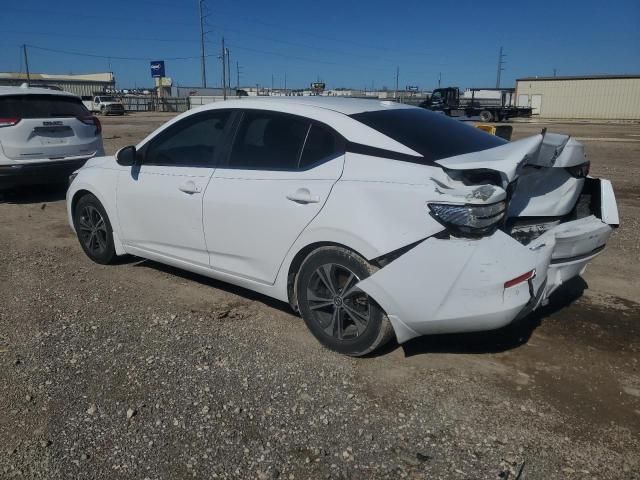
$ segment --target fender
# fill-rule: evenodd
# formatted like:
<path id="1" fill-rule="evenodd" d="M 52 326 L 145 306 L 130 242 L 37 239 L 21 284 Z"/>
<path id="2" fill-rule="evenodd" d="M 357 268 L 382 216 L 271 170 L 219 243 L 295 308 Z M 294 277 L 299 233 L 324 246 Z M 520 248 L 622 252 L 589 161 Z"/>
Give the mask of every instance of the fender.
<path id="1" fill-rule="evenodd" d="M 127 253 L 121 241 L 120 229 L 114 195 L 106 195 L 102 193 L 102 189 L 107 190 L 115 191 L 117 187 L 117 178 L 119 174 L 119 170 L 102 168 L 98 169 L 87 168 L 84 172 L 83 179 L 76 178 L 67 191 L 67 211 L 69 223 L 74 232 L 72 205 L 74 198 L 79 191 L 87 191 L 94 195 L 100 202 L 103 206 L 109 218 L 113 231 L 114 244 L 117 255 L 123 255 Z M 101 178 L 94 182 L 86 181 L 99 176 Z"/>

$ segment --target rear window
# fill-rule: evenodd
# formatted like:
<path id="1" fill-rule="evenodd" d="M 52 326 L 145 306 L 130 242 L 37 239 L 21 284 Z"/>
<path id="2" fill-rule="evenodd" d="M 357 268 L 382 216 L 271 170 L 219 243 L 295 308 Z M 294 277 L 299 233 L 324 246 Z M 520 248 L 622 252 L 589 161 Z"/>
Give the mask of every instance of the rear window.
<path id="1" fill-rule="evenodd" d="M 486 133 L 457 120 L 420 108 L 384 110 L 367 112 L 351 115 L 356 120 L 376 130 L 423 155 L 424 159 L 416 159 L 416 163 L 427 163 L 453 156 L 480 151 L 503 145 L 506 141 L 498 137 Z"/>
<path id="2" fill-rule="evenodd" d="M 79 98 L 56 95 L 22 95 L 0 96 L 0 118 L 40 118 L 63 117 L 73 117 L 90 115 L 88 111 Z"/>

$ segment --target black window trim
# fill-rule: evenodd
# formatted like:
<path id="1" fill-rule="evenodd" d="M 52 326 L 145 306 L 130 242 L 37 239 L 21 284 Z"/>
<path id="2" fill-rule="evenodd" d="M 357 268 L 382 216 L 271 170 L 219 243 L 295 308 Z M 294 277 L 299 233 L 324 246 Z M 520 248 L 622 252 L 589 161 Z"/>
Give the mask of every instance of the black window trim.
<path id="1" fill-rule="evenodd" d="M 379 157 L 387 159 L 398 160 L 425 165 L 424 158 L 422 155 L 411 155 L 385 149 L 362 144 L 348 141 L 346 147 L 346 151 L 350 153 L 360 154 L 370 156 Z"/>
<path id="2" fill-rule="evenodd" d="M 341 156 L 345 155 L 347 142 L 345 138 L 337 131 L 333 127 L 309 117 L 276 110 L 245 108 L 243 109 L 235 109 L 237 116 L 234 121 L 233 130 L 229 135 L 229 141 L 217 166 L 217 168 L 229 170 L 268 171 L 293 172 L 304 172 L 310 170 Z M 260 112 L 293 117 L 304 120 L 308 124 L 306 133 L 297 157 L 296 167 L 292 168 L 260 167 L 250 167 L 234 166 L 230 165 L 231 153 L 242 122 L 247 112 Z M 310 131 L 314 125 L 325 128 L 332 132 L 339 141 L 339 146 L 338 153 L 319 160 L 303 168 L 300 168 L 300 163 Z"/>
<path id="3" fill-rule="evenodd" d="M 200 112 L 187 116 L 173 124 L 145 143 L 138 151 L 141 161 L 141 165 L 146 166 L 154 166 L 184 168 L 215 168 L 220 162 L 220 158 L 226 148 L 229 134 L 235 120 L 235 110 L 224 108 L 222 109 L 213 109 Z M 219 148 L 210 161 L 196 164 L 183 164 L 179 165 L 168 163 L 147 162 L 146 158 L 149 148 L 155 143 L 163 140 L 172 134 L 179 125 L 185 122 L 191 122 L 201 118 L 206 118 L 221 113 L 229 113 L 229 118 L 222 133 L 222 140 Z"/>

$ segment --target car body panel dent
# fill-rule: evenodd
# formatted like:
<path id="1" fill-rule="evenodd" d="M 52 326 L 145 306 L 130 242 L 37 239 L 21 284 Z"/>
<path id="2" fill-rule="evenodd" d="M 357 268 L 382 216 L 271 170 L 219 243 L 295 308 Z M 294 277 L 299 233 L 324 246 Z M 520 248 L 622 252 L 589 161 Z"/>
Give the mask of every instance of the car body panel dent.
<path id="1" fill-rule="evenodd" d="M 528 283 L 517 285 L 505 291 L 504 282 L 535 268 L 535 258 L 522 254 L 523 246 L 502 232 L 497 232 L 492 236 L 478 240 L 429 238 L 368 278 L 359 283 L 358 287 L 373 297 L 389 315 L 393 315 L 412 331 L 421 334 L 462 332 L 498 328 L 511 321 L 530 299 Z M 397 341 L 408 340 L 405 330 Z"/>

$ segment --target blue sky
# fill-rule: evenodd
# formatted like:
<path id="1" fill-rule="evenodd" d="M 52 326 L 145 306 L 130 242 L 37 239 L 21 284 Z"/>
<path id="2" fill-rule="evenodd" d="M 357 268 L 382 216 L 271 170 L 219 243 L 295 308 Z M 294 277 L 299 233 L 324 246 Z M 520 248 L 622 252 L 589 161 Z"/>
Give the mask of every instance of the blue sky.
<path id="1" fill-rule="evenodd" d="M 221 84 L 220 41 L 223 34 L 231 54 L 233 86 L 236 82 L 236 60 L 241 68 L 240 84 L 271 86 L 273 76 L 275 87 L 283 86 L 286 73 L 288 87 L 304 87 L 319 78 L 330 87 L 394 88 L 396 66 L 400 67 L 400 86 L 415 85 L 427 89 L 435 88 L 441 72 L 443 85 L 469 86 L 495 86 L 498 49 L 502 45 L 507 56 L 502 86 L 513 86 L 515 78 L 532 75 L 565 75 L 620 73 L 640 73 L 640 0 L 525 1 L 507 2 L 405 0 L 401 2 L 379 1 L 356 2 L 327 0 L 316 2 L 300 1 L 206 0 L 207 74 L 209 87 Z M 120 88 L 150 86 L 149 60 L 166 59 L 167 73 L 178 85 L 200 86 L 200 65 L 198 57 L 200 51 L 197 0 L 57 0 L 4 1 L 0 18 L 0 71 L 24 71 L 19 44 L 28 44 L 30 69 L 35 72 L 58 73 L 83 73 L 113 70 Z"/>

